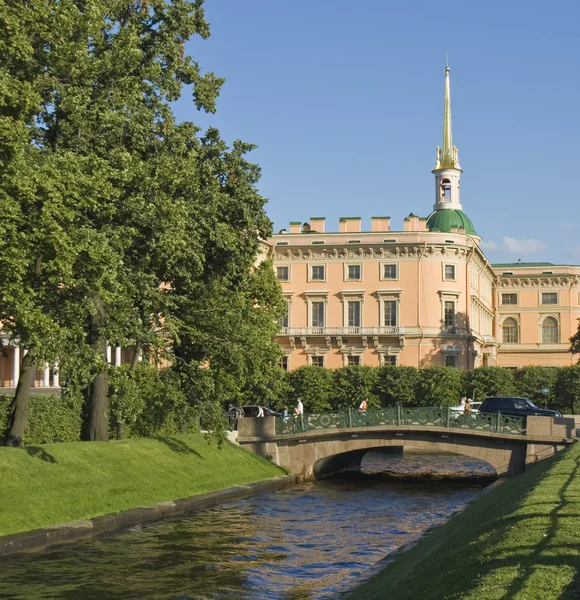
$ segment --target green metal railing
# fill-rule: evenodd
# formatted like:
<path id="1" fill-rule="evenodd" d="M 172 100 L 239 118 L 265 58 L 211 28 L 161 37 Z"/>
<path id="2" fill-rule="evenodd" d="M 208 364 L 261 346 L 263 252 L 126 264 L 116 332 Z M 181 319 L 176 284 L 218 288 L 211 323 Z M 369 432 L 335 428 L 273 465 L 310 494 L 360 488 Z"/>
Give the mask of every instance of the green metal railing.
<path id="1" fill-rule="evenodd" d="M 402 426 L 432 426 L 448 428 L 455 428 L 518 435 L 526 435 L 526 416 L 513 416 L 498 414 L 473 413 L 468 416 L 454 411 L 449 407 L 427 407 L 411 408 L 396 406 L 397 407 L 372 408 L 363 413 L 359 413 L 356 409 L 350 408 L 341 411 L 327 412 L 316 414 L 307 414 L 284 418 L 276 418 L 276 434 L 280 435 L 301 433 L 317 430 L 367 427 L 383 425 Z"/>

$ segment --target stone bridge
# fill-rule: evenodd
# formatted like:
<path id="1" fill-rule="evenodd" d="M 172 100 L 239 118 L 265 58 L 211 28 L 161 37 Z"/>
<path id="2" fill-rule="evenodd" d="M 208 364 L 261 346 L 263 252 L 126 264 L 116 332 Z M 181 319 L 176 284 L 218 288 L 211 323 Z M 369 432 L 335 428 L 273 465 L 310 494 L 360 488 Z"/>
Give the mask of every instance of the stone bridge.
<path id="1" fill-rule="evenodd" d="M 509 476 L 521 473 L 529 465 L 551 456 L 574 441 L 575 431 L 574 419 L 529 416 L 526 421 L 520 417 L 520 422 L 526 425 L 518 431 L 496 431 L 500 427 L 476 428 L 465 428 L 453 420 L 438 425 L 404 424 L 357 425 L 349 422 L 347 426 L 332 426 L 295 431 L 301 427 L 285 427 L 286 421 L 273 417 L 240 419 L 238 425 L 238 443 L 257 454 L 268 457 L 277 464 L 306 479 L 321 478 L 349 467 L 359 465 L 365 453 L 371 449 L 395 452 L 413 451 L 413 453 L 450 453 L 463 455 L 487 462 L 493 467 L 498 475 Z M 498 418 L 494 415 L 487 415 L 488 419 Z"/>

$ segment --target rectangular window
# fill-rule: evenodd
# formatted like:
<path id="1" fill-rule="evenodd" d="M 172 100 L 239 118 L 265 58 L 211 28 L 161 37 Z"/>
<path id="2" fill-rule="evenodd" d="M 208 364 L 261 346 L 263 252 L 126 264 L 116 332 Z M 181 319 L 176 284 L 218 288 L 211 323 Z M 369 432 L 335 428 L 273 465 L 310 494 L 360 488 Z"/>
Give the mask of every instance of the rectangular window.
<path id="1" fill-rule="evenodd" d="M 324 265 L 314 265 L 316 266 L 312 266 L 311 277 L 312 281 L 324 281 L 325 279 L 325 269 Z"/>
<path id="2" fill-rule="evenodd" d="M 393 355 L 389 355 L 391 356 L 385 356 L 384 359 L 384 364 L 387 365 L 393 366 L 397 366 L 397 356 Z"/>
<path id="3" fill-rule="evenodd" d="M 397 279 L 397 264 L 384 264 L 383 267 L 383 279 L 387 280 L 390 279 Z"/>
<path id="4" fill-rule="evenodd" d="M 280 360 L 278 364 L 278 366 L 282 368 L 283 370 L 288 371 L 289 366 L 288 363 L 288 358 L 287 356 L 283 356 Z"/>
<path id="5" fill-rule="evenodd" d="M 324 301 L 316 301 L 312 303 L 312 327 L 325 327 L 324 318 Z"/>
<path id="6" fill-rule="evenodd" d="M 388 326 L 397 327 L 397 300 L 385 300 L 384 303 L 384 326 Z"/>
<path id="7" fill-rule="evenodd" d="M 455 325 L 455 302 L 451 301 L 444 301 L 444 329 L 448 330 L 452 329 Z"/>
<path id="8" fill-rule="evenodd" d="M 360 365 L 361 363 L 361 357 L 359 356 L 349 356 L 347 357 L 348 365 L 351 366 L 356 365 Z"/>
<path id="9" fill-rule="evenodd" d="M 348 301 L 348 327 L 361 327 L 361 301 Z"/>
<path id="10" fill-rule="evenodd" d="M 557 292 L 542 292 L 541 295 L 541 304 L 544 305 L 554 305 L 558 304 L 558 296 Z"/>
<path id="11" fill-rule="evenodd" d="M 456 278 L 456 272 L 455 265 L 444 265 L 444 279 L 447 280 L 455 280 Z"/>
<path id="12" fill-rule="evenodd" d="M 289 280 L 289 267 L 287 266 L 278 266 L 277 269 L 277 278 L 279 281 L 283 281 L 288 282 Z"/>
<path id="13" fill-rule="evenodd" d="M 445 366 L 448 367 L 456 367 L 457 365 L 457 357 L 448 355 L 446 356 L 445 357 Z"/>
<path id="14" fill-rule="evenodd" d="M 361 279 L 361 265 L 348 265 L 347 270 L 347 279 L 350 280 L 355 280 L 360 281 Z"/>
<path id="15" fill-rule="evenodd" d="M 286 302 L 285 312 L 284 316 L 281 317 L 278 322 L 279 326 L 285 328 L 289 327 L 289 309 L 288 302 Z"/>
<path id="16" fill-rule="evenodd" d="M 324 367 L 324 356 L 312 356 L 311 359 L 311 364 L 314 366 L 320 367 Z"/>
<path id="17" fill-rule="evenodd" d="M 502 305 L 517 305 L 517 293 L 503 293 L 502 296 Z"/>

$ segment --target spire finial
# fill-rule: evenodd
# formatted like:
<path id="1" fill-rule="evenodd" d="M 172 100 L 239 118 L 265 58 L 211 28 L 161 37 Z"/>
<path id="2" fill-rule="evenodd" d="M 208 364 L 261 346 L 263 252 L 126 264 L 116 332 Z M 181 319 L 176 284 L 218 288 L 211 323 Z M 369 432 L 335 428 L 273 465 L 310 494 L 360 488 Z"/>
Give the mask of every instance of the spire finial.
<path id="1" fill-rule="evenodd" d="M 453 146 L 452 135 L 451 105 L 450 96 L 450 80 L 449 75 L 450 69 L 448 63 L 448 55 L 446 55 L 445 80 L 444 120 L 443 139 L 443 146 L 441 150 L 441 157 L 435 168 L 455 168 L 460 169 L 457 156 L 457 149 Z"/>

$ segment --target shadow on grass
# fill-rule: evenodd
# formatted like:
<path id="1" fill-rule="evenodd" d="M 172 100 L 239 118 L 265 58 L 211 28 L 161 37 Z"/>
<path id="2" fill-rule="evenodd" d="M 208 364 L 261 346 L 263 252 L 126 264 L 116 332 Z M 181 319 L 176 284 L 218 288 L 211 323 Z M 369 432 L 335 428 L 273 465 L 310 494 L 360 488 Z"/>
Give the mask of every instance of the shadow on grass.
<path id="1" fill-rule="evenodd" d="M 192 448 L 183 441 L 175 438 L 167 437 L 156 437 L 155 439 L 166 445 L 169 449 L 179 454 L 186 455 L 194 455 L 200 458 L 203 458 L 201 454 L 193 448 Z"/>
<path id="2" fill-rule="evenodd" d="M 56 459 L 52 455 L 45 451 L 42 447 L 36 446 L 25 446 L 24 449 L 26 453 L 35 458 L 37 458 L 45 462 L 53 464 L 57 463 Z"/>

